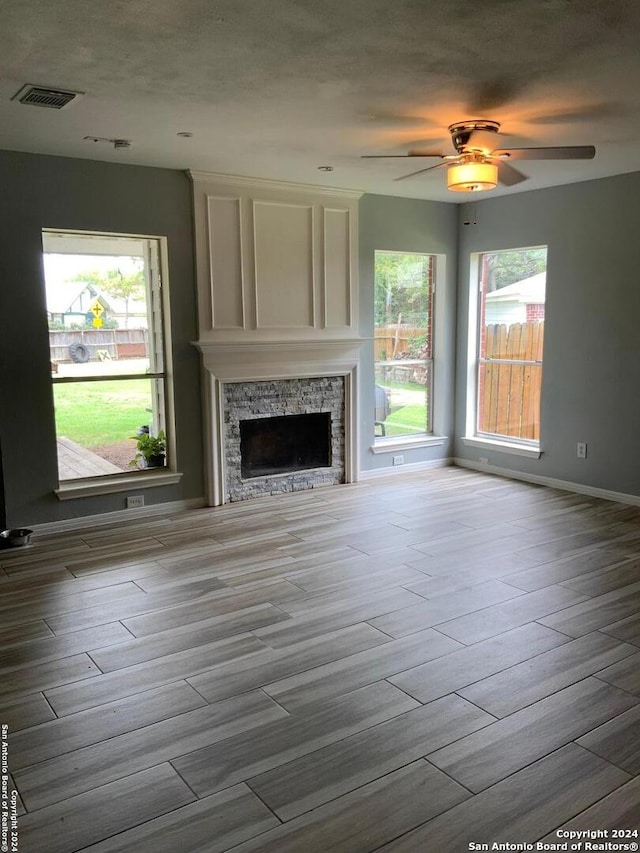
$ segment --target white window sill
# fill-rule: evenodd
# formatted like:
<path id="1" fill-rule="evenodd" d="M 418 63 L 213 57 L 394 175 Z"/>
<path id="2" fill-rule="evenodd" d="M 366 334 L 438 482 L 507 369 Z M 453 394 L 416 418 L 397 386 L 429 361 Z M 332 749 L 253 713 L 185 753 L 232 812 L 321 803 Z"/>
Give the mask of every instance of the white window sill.
<path id="1" fill-rule="evenodd" d="M 462 442 L 467 446 L 490 450 L 494 450 L 508 454 L 537 459 L 543 454 L 539 445 L 527 445 L 511 442 L 474 436 L 475 437 L 462 437 Z"/>
<path id="2" fill-rule="evenodd" d="M 390 452 L 402 449 L 406 450 L 409 449 L 443 445 L 448 441 L 447 437 L 430 435 L 408 435 L 404 436 L 382 437 L 376 438 L 375 443 L 370 447 L 371 451 L 375 454 Z"/>
<path id="3" fill-rule="evenodd" d="M 68 480 L 64 482 L 54 491 L 59 500 L 66 500 L 84 497 L 128 491 L 145 488 L 175 484 L 179 482 L 183 473 L 164 470 L 148 471 L 118 475 L 106 476 L 89 479 Z"/>

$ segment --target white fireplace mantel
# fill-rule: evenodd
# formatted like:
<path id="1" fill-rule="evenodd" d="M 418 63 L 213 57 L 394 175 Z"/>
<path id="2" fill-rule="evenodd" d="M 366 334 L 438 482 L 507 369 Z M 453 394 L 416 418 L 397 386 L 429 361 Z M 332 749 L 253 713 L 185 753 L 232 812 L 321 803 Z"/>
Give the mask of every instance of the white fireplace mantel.
<path id="1" fill-rule="evenodd" d="M 343 376 L 345 381 L 345 482 L 355 482 L 358 478 L 358 431 L 357 427 L 358 375 L 360 352 L 364 339 L 347 338 L 318 341 L 259 342 L 251 341 L 228 343 L 205 341 L 193 342 L 201 353 L 205 376 L 205 428 L 208 439 L 206 443 L 206 482 L 208 503 L 215 506 L 226 502 L 225 474 L 223 383 L 233 383 L 334 376 Z"/>
<path id="2" fill-rule="evenodd" d="M 258 342 L 252 341 L 225 342 L 199 341 L 193 343 L 201 353 L 204 368 L 218 380 L 230 382 L 253 381 L 343 374 L 350 373 L 359 362 L 360 352 L 364 339 L 347 338 L 319 340 Z"/>

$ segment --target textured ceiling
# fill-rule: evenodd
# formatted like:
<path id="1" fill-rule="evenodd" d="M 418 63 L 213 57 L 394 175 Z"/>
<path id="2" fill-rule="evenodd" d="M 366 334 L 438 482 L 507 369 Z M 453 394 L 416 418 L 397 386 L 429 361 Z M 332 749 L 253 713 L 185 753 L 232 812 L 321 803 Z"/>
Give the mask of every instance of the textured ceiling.
<path id="1" fill-rule="evenodd" d="M 399 153 L 420 145 L 452 153 L 446 126 L 461 119 L 482 117 L 501 121 L 504 146 L 596 145 L 596 159 L 582 162 L 518 162 L 518 168 L 530 177 L 517 187 L 497 189 L 484 197 L 640 170 L 640 3 L 636 0 L 240 0 L 56 0 L 3 0 L 0 11 L 0 148 L 174 168 L 202 170 L 352 188 L 370 192 L 460 202 L 470 197 L 446 192 L 444 169 L 397 183 L 392 179 L 437 161 L 360 160 L 360 154 Z M 86 96 L 61 111 L 29 107 L 10 100 L 25 82 L 84 91 Z M 88 136 L 131 139 L 132 149 L 118 152 L 108 144 L 83 141 Z M 318 165 L 333 165 L 333 173 L 318 172 Z M 186 130 L 193 138 L 177 137 Z"/>

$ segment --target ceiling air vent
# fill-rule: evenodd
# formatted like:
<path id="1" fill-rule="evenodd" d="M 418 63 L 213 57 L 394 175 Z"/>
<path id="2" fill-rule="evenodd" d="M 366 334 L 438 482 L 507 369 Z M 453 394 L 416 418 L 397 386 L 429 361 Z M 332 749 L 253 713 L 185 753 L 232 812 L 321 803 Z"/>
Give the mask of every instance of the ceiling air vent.
<path id="1" fill-rule="evenodd" d="M 48 87 L 38 86 L 30 84 L 26 84 L 13 96 L 12 100 L 16 100 L 23 104 L 56 109 L 61 109 L 85 93 Z"/>

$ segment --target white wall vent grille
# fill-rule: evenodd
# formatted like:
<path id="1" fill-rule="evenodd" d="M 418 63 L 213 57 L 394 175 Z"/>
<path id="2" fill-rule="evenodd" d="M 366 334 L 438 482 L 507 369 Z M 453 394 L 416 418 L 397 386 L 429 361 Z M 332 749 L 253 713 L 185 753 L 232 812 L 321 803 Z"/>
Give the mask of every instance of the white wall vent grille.
<path id="1" fill-rule="evenodd" d="M 12 100 L 16 100 L 23 104 L 56 109 L 62 109 L 76 99 L 84 94 L 84 93 L 26 84 L 13 96 Z"/>

